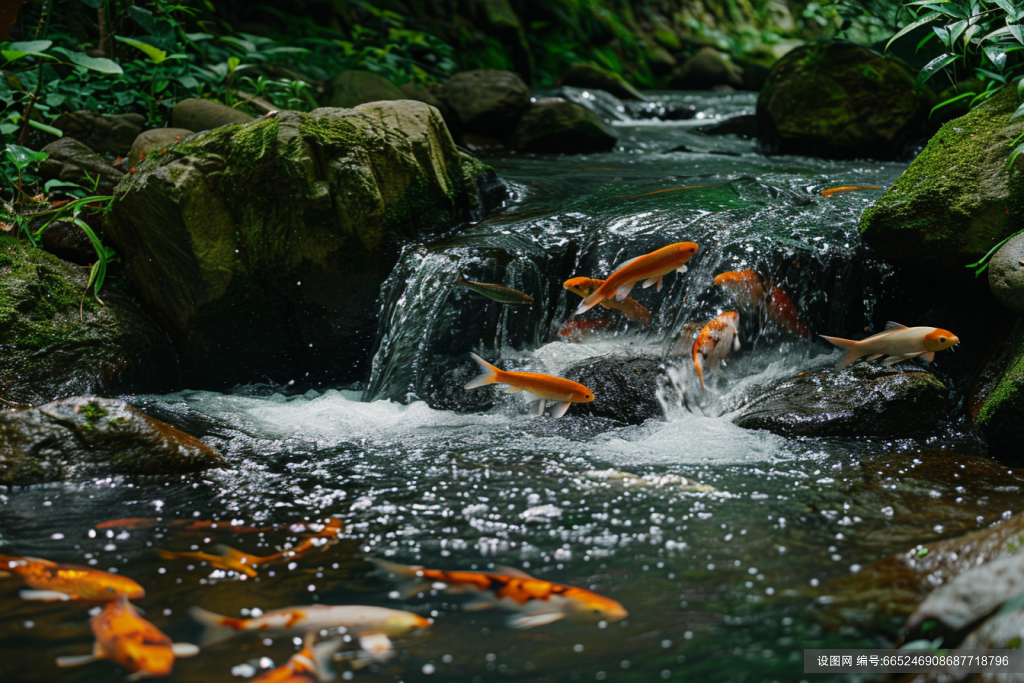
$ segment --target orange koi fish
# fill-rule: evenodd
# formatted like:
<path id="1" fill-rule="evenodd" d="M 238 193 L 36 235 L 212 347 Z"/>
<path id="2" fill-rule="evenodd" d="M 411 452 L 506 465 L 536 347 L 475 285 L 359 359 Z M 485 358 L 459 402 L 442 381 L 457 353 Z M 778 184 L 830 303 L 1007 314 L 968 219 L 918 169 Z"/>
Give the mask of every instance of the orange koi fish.
<path id="1" fill-rule="evenodd" d="M 143 598 L 146 591 L 137 583 L 129 578 L 84 566 L 55 563 L 47 560 L 0 555 L 0 577 L 18 575 L 32 590 L 24 590 L 19 593 L 22 598 L 28 600 L 57 601 L 79 600 L 88 601 L 108 601 L 123 596 L 133 599 Z"/>
<path id="2" fill-rule="evenodd" d="M 176 657 L 189 657 L 198 654 L 199 650 L 194 644 L 174 643 L 153 624 L 141 617 L 124 595 L 118 601 L 108 603 L 101 613 L 90 620 L 90 625 L 96 639 L 93 654 L 83 656 L 61 657 L 57 659 L 57 665 L 62 667 L 75 666 L 102 659 L 107 659 L 133 674 L 127 678 L 134 681 L 142 678 L 167 676 L 171 674 Z"/>
<path id="3" fill-rule="evenodd" d="M 846 352 L 836 364 L 836 369 L 844 368 L 865 355 L 869 361 L 884 357 L 883 365 L 889 366 L 899 362 L 920 356 L 923 360 L 932 361 L 936 352 L 949 348 L 959 343 L 959 339 L 949 331 L 931 327 L 917 327 L 911 328 L 892 322 L 888 322 L 884 331 L 860 341 L 823 336 L 821 337 Z"/>
<path id="4" fill-rule="evenodd" d="M 882 189 L 882 186 L 866 185 L 864 186 L 842 186 L 825 189 L 820 191 L 819 194 L 827 198 L 832 196 L 837 193 L 844 192 L 866 190 L 875 190 Z"/>
<path id="5" fill-rule="evenodd" d="M 648 196 L 670 192 L 707 187 L 703 185 L 698 185 L 694 186 L 685 186 L 663 189 L 640 194 L 634 195 L 627 195 L 613 196 L 613 198 L 620 199 L 618 198 L 627 199 L 638 198 Z"/>
<path id="6" fill-rule="evenodd" d="M 583 341 L 584 337 L 605 329 L 611 326 L 610 321 L 602 319 L 574 319 L 567 322 L 558 333 L 568 341 L 573 342 L 579 342 Z"/>
<path id="7" fill-rule="evenodd" d="M 636 283 L 643 279 L 645 288 L 656 284 L 657 292 L 661 289 L 664 275 L 673 271 L 686 272 L 686 262 L 698 251 L 698 244 L 691 242 L 681 242 L 666 246 L 651 253 L 634 258 L 620 265 L 614 273 L 596 290 L 584 299 L 583 303 L 577 308 L 573 315 L 577 315 L 614 296 L 615 300 L 621 302 L 625 300 Z"/>
<path id="8" fill-rule="evenodd" d="M 542 415 L 547 401 L 558 402 L 551 412 L 552 417 L 557 418 L 562 417 L 573 402 L 587 403 L 593 400 L 593 395 L 587 387 L 567 379 L 539 373 L 515 372 L 506 372 L 488 363 L 474 353 L 469 353 L 484 372 L 465 385 L 465 389 L 472 389 L 491 384 L 498 383 L 509 384 L 508 393 L 526 392 L 527 399 L 536 403 L 532 415 Z"/>
<path id="9" fill-rule="evenodd" d="M 214 553 L 196 552 L 178 552 L 158 549 L 159 556 L 163 559 L 183 559 L 206 563 L 212 567 L 232 571 L 251 578 L 258 576 L 255 567 L 261 563 L 262 558 L 247 554 L 225 545 L 219 544 L 213 547 Z"/>
<path id="10" fill-rule="evenodd" d="M 719 364 L 723 362 L 730 350 L 737 351 L 741 348 L 738 333 L 739 314 L 735 312 L 727 312 L 718 316 L 704 327 L 698 335 L 692 349 L 693 363 L 699 377 L 702 391 L 705 387 L 704 380 L 704 367 L 716 372 Z"/>
<path id="11" fill-rule="evenodd" d="M 645 325 L 649 323 L 649 310 L 635 300 L 627 297 L 622 302 L 611 299 L 607 299 L 601 302 L 601 306 L 621 312 L 629 320 L 641 323 Z M 603 280 L 580 277 L 569 279 L 563 283 L 564 288 L 584 298 L 590 295 L 604 284 Z"/>
<path id="12" fill-rule="evenodd" d="M 212 521 L 181 519 L 177 520 L 164 520 L 160 518 L 122 518 L 101 522 L 95 525 L 94 529 L 109 529 L 113 528 L 134 529 L 152 528 L 162 524 L 171 527 L 182 527 L 180 531 L 197 531 L 222 530 L 234 533 L 258 533 L 290 528 L 288 525 L 281 526 L 255 527 L 235 525 L 225 521 Z"/>
<path id="13" fill-rule="evenodd" d="M 768 320 L 805 339 L 810 339 L 810 332 L 807 326 L 802 322 L 792 301 L 780 287 L 774 286 L 768 296 L 765 306 Z"/>
<path id="14" fill-rule="evenodd" d="M 334 674 L 330 666 L 331 657 L 344 645 L 343 639 L 335 639 L 313 646 L 314 634 L 307 634 L 302 650 L 292 656 L 286 664 L 253 679 L 253 683 L 320 683 L 334 680 Z"/>
<path id="15" fill-rule="evenodd" d="M 370 558 L 382 573 L 395 576 L 403 585 L 403 594 L 410 596 L 442 583 L 446 593 L 475 593 L 479 599 L 466 605 L 464 609 L 473 610 L 500 607 L 520 613 L 509 619 L 509 625 L 520 630 L 554 622 L 568 616 L 583 617 L 614 622 L 625 618 L 629 614 L 620 603 L 587 590 L 537 579 L 519 570 L 504 567 L 498 572 L 432 570 L 417 566 L 407 566 L 383 560 Z"/>
<path id="16" fill-rule="evenodd" d="M 389 637 L 401 636 L 412 631 L 428 627 L 434 622 L 430 619 L 408 612 L 373 606 L 345 606 L 311 605 L 285 608 L 264 613 L 260 616 L 247 619 L 222 616 L 194 606 L 188 611 L 194 619 L 204 626 L 205 630 L 200 642 L 204 646 L 227 639 L 237 634 L 254 632 L 284 635 L 302 635 L 319 631 L 323 629 L 346 628 L 347 632 L 359 638 L 362 649 L 369 651 L 380 651 L 384 642 L 390 650 Z"/>
<path id="17" fill-rule="evenodd" d="M 714 279 L 714 284 L 727 292 L 734 302 L 748 313 L 763 305 L 766 297 L 765 286 L 755 271 L 750 269 L 741 271 L 732 271 L 719 274 Z"/>

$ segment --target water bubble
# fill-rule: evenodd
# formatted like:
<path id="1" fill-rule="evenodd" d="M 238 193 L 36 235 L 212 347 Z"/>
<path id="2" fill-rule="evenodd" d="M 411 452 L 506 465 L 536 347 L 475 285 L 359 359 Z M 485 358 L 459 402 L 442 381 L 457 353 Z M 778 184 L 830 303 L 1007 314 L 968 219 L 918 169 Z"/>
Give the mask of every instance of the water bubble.
<path id="1" fill-rule="evenodd" d="M 423 665 L 422 672 L 427 675 L 430 675 L 434 673 L 436 669 L 433 664 L 428 663 Z"/>
<path id="2" fill-rule="evenodd" d="M 573 646 L 573 651 L 578 653 L 584 651 L 584 645 L 580 644 L 577 644 Z"/>

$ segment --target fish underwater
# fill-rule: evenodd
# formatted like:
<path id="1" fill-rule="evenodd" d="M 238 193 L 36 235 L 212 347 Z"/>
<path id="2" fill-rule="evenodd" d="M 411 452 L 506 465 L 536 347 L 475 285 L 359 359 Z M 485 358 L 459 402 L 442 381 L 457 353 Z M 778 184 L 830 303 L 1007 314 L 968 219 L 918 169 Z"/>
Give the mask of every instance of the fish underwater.
<path id="1" fill-rule="evenodd" d="M 123 595 L 133 600 L 145 597 L 145 591 L 139 584 L 127 577 L 83 566 L 71 564 L 59 564 L 48 560 L 0 555 L 0 577 L 16 575 L 32 590 L 24 590 L 19 593 L 22 598 L 28 600 L 57 601 L 79 600 L 88 601 L 111 601 Z"/>
<path id="2" fill-rule="evenodd" d="M 539 373 L 515 372 L 503 371 L 487 362 L 473 352 L 469 354 L 477 362 L 483 373 L 465 385 L 465 389 L 472 389 L 491 384 L 498 383 L 509 384 L 508 393 L 526 392 L 527 398 L 535 403 L 532 415 L 542 415 L 547 401 L 558 402 L 551 412 L 552 417 L 557 418 L 563 416 L 573 402 L 585 403 L 590 402 L 595 398 L 588 388 L 571 380 Z"/>
<path id="3" fill-rule="evenodd" d="M 503 567 L 494 572 L 474 571 L 449 571 L 429 569 L 370 558 L 371 562 L 383 573 L 396 577 L 401 585 L 403 595 L 413 595 L 433 587 L 448 593 L 474 593 L 478 599 L 465 605 L 463 609 L 476 610 L 499 607 L 519 613 L 509 618 L 508 623 L 513 628 L 526 629 L 554 622 L 566 617 L 586 618 L 611 622 L 619 621 L 629 616 L 627 611 L 619 602 L 587 590 L 534 578 L 519 570 Z"/>
<path id="4" fill-rule="evenodd" d="M 865 185 L 863 186 L 841 186 L 824 189 L 819 191 L 819 194 L 827 198 L 831 197 L 835 194 L 843 192 L 884 189 L 881 186 Z"/>
<path id="5" fill-rule="evenodd" d="M 588 336 L 593 335 L 612 326 L 611 321 L 600 319 L 571 319 L 559 330 L 558 335 L 570 342 L 581 342 Z"/>
<path id="6" fill-rule="evenodd" d="M 917 327 L 909 328 L 894 322 L 888 322 L 884 331 L 859 341 L 850 340 L 822 335 L 824 339 L 846 352 L 837 362 L 836 369 L 842 369 L 866 355 L 869 361 L 884 357 L 883 365 L 889 366 L 899 362 L 920 356 L 923 360 L 932 361 L 936 352 L 947 349 L 959 343 L 959 339 L 947 330 L 930 327 Z"/>
<path id="7" fill-rule="evenodd" d="M 698 250 L 698 244 L 691 242 L 682 242 L 672 244 L 657 250 L 622 263 L 600 287 L 584 299 L 573 315 L 581 314 L 600 303 L 612 297 L 620 302 L 625 300 L 636 283 L 642 280 L 644 288 L 655 285 L 658 291 L 662 289 L 663 276 L 674 271 L 686 273 L 686 263 Z"/>
<path id="8" fill-rule="evenodd" d="M 104 610 L 90 620 L 90 626 L 96 639 L 93 653 L 89 655 L 57 658 L 57 665 L 62 667 L 77 666 L 106 658 L 131 673 L 129 680 L 170 675 L 176 657 L 189 657 L 198 654 L 199 648 L 194 645 L 185 643 L 174 643 L 154 625 L 140 616 L 135 608 L 123 595 L 119 600 L 107 604 Z"/>
<path id="9" fill-rule="evenodd" d="M 739 314 L 735 312 L 725 312 L 718 316 L 707 324 L 698 335 L 692 349 L 693 362 L 699 378 L 702 391 L 705 387 L 704 376 L 705 368 L 716 372 L 719 364 L 723 362 L 730 351 L 738 351 L 740 347 L 740 340 L 738 334 Z"/>
<path id="10" fill-rule="evenodd" d="M 314 634 L 306 634 L 302 649 L 291 657 L 287 663 L 252 679 L 252 683 L 326 683 L 336 678 L 330 664 L 332 657 L 344 644 L 343 639 L 337 638 L 313 645 Z"/>
<path id="11" fill-rule="evenodd" d="M 722 288 L 744 314 L 750 315 L 759 309 L 763 310 L 765 319 L 774 326 L 810 340 L 810 330 L 801 320 L 796 308 L 789 296 L 779 286 L 767 286 L 753 269 L 740 271 L 731 271 L 717 275 L 714 280 L 714 284 Z"/>
<path id="12" fill-rule="evenodd" d="M 458 279 L 455 284 L 473 291 L 500 303 L 514 305 L 530 305 L 534 303 L 534 298 L 520 291 L 499 285 L 466 280 L 460 272 Z"/>
<path id="13" fill-rule="evenodd" d="M 649 310 L 634 299 L 626 297 L 622 302 L 612 299 L 607 299 L 601 302 L 600 306 L 621 312 L 628 320 L 641 323 L 645 325 L 649 324 Z M 585 298 L 604 285 L 604 280 L 581 277 L 577 277 L 563 282 L 563 288 Z"/>
<path id="14" fill-rule="evenodd" d="M 777 326 L 805 339 L 811 339 L 810 330 L 801 320 L 796 308 L 787 294 L 779 286 L 773 286 L 768 296 L 765 307 L 768 320 Z"/>
<path id="15" fill-rule="evenodd" d="M 197 552 L 180 552 L 157 549 L 161 559 L 183 559 L 206 563 L 212 567 L 232 571 L 251 578 L 257 576 L 256 566 L 260 565 L 263 558 L 256 557 L 222 544 L 213 547 L 213 553 Z"/>
<path id="16" fill-rule="evenodd" d="M 714 284 L 726 291 L 732 300 L 746 313 L 750 313 L 764 304 L 766 297 L 765 287 L 756 271 L 749 269 L 741 271 L 732 271 L 719 274 L 714 279 Z"/>
<path id="17" fill-rule="evenodd" d="M 247 619 L 222 616 L 197 607 L 190 608 L 189 614 L 206 628 L 200 642 L 203 646 L 222 641 L 242 633 L 269 633 L 281 635 L 303 635 L 320 630 L 345 627 L 347 632 L 360 639 L 362 649 L 369 651 L 381 650 L 384 642 L 390 650 L 390 637 L 403 635 L 412 631 L 430 626 L 434 621 L 409 612 L 379 607 L 353 605 L 335 606 L 317 605 L 290 607 L 265 612 L 261 616 Z"/>

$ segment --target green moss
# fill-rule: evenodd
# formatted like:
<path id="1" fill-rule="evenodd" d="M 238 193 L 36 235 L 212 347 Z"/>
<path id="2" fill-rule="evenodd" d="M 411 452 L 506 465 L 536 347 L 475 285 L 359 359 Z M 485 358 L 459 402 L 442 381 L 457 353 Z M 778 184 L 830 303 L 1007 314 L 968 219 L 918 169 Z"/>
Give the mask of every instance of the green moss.
<path id="1" fill-rule="evenodd" d="M 1019 321 L 1007 343 L 1011 349 L 1015 349 L 1005 370 L 978 412 L 976 422 L 980 431 L 1003 430 L 1010 430 L 1018 434 L 1024 431 L 1019 424 L 1024 418 L 1024 326 Z M 1006 435 L 1000 434 L 1000 440 L 1006 440 Z"/>

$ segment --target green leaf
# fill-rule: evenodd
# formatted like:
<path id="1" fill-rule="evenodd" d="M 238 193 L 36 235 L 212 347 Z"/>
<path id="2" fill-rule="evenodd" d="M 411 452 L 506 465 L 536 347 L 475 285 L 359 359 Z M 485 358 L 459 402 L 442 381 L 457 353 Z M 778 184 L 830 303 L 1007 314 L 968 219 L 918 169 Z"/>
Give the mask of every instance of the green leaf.
<path id="1" fill-rule="evenodd" d="M 43 52 L 52 46 L 54 42 L 47 40 L 41 40 L 37 41 L 26 41 L 9 43 L 6 48 L 0 52 L 7 61 L 13 61 L 25 56 L 34 56 L 47 57 Z"/>
<path id="2" fill-rule="evenodd" d="M 103 0 L 79 0 L 85 5 L 93 9 L 98 9 L 103 5 Z"/>
<path id="3" fill-rule="evenodd" d="M 232 36 L 222 36 L 220 39 L 221 41 L 240 48 L 248 52 L 257 52 L 256 46 L 252 43 Z"/>
<path id="4" fill-rule="evenodd" d="M 984 69 L 980 68 L 976 68 L 975 73 L 986 79 L 1001 83 L 1006 83 L 1005 77 L 1000 74 Z"/>
<path id="5" fill-rule="evenodd" d="M 933 21 L 941 16 L 939 12 L 932 12 L 903 28 L 888 41 L 885 47 L 886 51 L 893 42 L 917 28 Z"/>
<path id="6" fill-rule="evenodd" d="M 1024 28 L 1017 24 L 1012 24 L 1007 27 L 1010 32 L 1019 43 L 1024 44 Z"/>
<path id="7" fill-rule="evenodd" d="M 1024 143 L 1022 143 L 1012 150 L 1006 166 L 1007 170 L 1012 166 L 1017 157 L 1024 151 Z"/>
<path id="8" fill-rule="evenodd" d="M 940 4 L 936 3 L 930 3 L 922 5 L 923 8 L 935 11 L 957 19 L 967 19 L 967 14 L 953 3 L 944 3 Z"/>
<path id="9" fill-rule="evenodd" d="M 934 106 L 931 110 L 929 116 L 933 115 L 938 110 L 943 107 L 965 98 L 977 95 L 973 90 L 969 92 L 966 92 L 946 100 Z"/>
<path id="10" fill-rule="evenodd" d="M 123 37 L 118 35 L 114 37 L 119 41 L 129 45 L 138 49 L 147 55 L 154 64 L 160 64 L 166 59 L 167 53 L 152 45 L 141 41 Z"/>
<path id="11" fill-rule="evenodd" d="M 212 39 L 214 34 L 198 32 L 196 33 L 186 33 L 185 36 L 188 39 L 195 42 Z"/>
<path id="12" fill-rule="evenodd" d="M 1024 104 L 1021 104 L 1016 110 L 1010 118 L 1010 123 L 1016 120 L 1022 116 L 1024 116 Z"/>
<path id="13" fill-rule="evenodd" d="M 919 85 L 924 83 L 950 63 L 954 62 L 957 58 L 956 54 L 946 53 L 932 60 L 921 69 L 917 77 L 917 82 Z"/>
<path id="14" fill-rule="evenodd" d="M 107 58 L 91 57 L 83 53 L 73 53 L 69 55 L 69 60 L 76 65 L 95 71 L 102 73 L 116 75 L 122 75 L 123 71 L 117 63 Z"/>
<path id="15" fill-rule="evenodd" d="M 128 16 L 146 32 L 150 33 L 154 33 L 156 29 L 156 21 L 153 14 L 150 10 L 140 7 L 136 4 L 128 8 Z"/>
<path id="16" fill-rule="evenodd" d="M 51 134 L 58 138 L 63 137 L 63 132 L 59 129 L 56 128 L 31 119 L 28 122 L 31 127 Z"/>
<path id="17" fill-rule="evenodd" d="M 994 0 L 995 4 L 999 7 L 1010 16 L 1014 16 L 1017 10 L 1014 7 L 1012 3 L 1007 0 Z"/>
<path id="18" fill-rule="evenodd" d="M 69 188 L 84 189 L 82 186 L 76 183 L 57 179 L 51 179 L 44 184 L 44 189 L 46 192 L 50 192 L 55 189 L 62 188 Z"/>
<path id="19" fill-rule="evenodd" d="M 6 154 L 8 158 L 19 170 L 23 170 L 32 164 L 40 162 L 48 158 L 48 154 L 44 152 L 37 152 L 21 145 L 8 144 L 6 147 Z"/>

